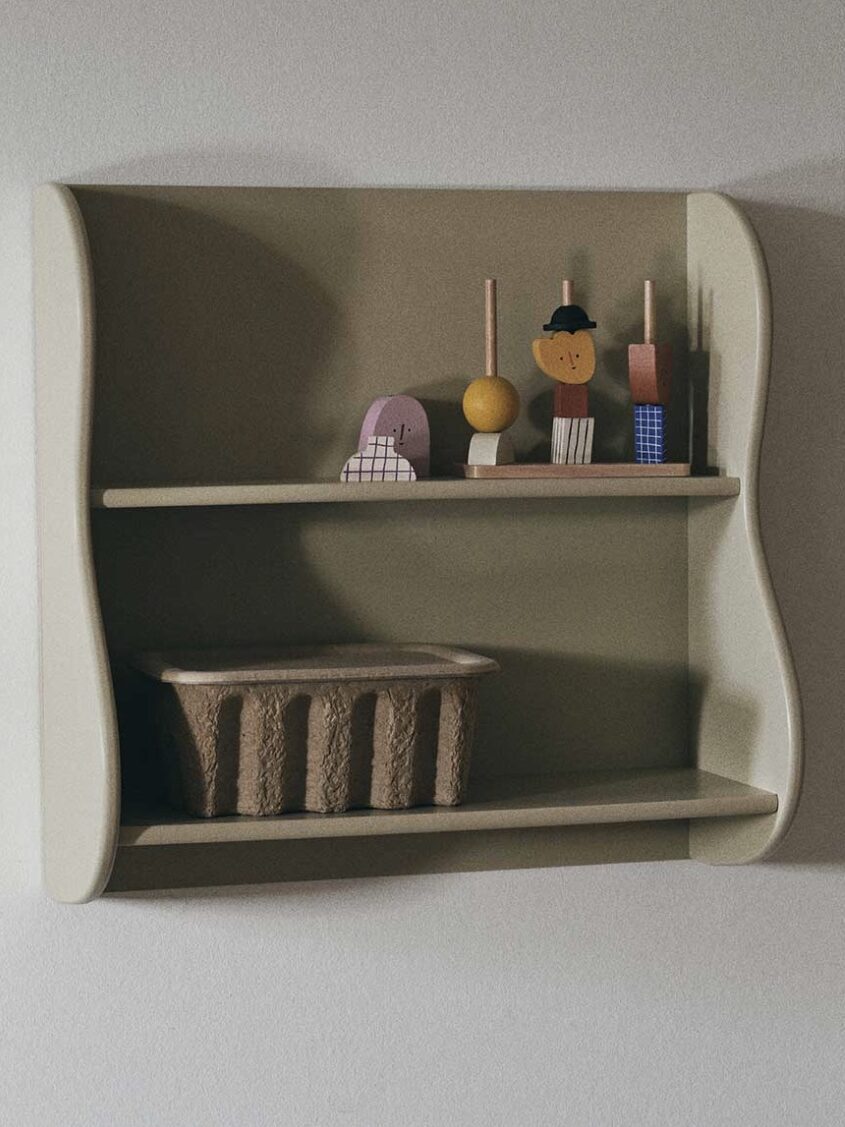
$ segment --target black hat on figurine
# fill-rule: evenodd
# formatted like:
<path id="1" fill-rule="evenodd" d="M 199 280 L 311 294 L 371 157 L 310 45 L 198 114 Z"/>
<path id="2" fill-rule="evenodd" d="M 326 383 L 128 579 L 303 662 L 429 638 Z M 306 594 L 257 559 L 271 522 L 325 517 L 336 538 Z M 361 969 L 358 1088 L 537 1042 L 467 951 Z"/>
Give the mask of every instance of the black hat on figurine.
<path id="1" fill-rule="evenodd" d="M 553 313 L 549 322 L 542 327 L 546 331 L 559 332 L 564 331 L 572 333 L 584 329 L 592 329 L 596 327 L 596 323 L 589 319 L 585 311 L 577 304 L 559 306 Z"/>

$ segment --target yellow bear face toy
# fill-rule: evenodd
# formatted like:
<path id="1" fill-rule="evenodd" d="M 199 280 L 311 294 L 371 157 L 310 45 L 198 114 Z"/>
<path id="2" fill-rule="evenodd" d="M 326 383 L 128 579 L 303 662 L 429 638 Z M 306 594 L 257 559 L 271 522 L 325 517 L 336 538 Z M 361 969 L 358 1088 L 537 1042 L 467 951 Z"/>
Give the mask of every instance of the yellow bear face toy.
<path id="1" fill-rule="evenodd" d="M 575 384 L 583 384 L 589 381 L 594 374 L 596 365 L 595 345 L 591 334 L 586 328 L 573 332 L 563 331 L 554 333 L 552 337 L 535 339 L 531 345 L 536 364 L 546 375 L 562 383 Z"/>
<path id="2" fill-rule="evenodd" d="M 579 305 L 573 303 L 560 306 L 554 311 L 548 324 L 543 326 L 544 330 L 553 333 L 551 337 L 535 339 L 532 344 L 534 359 L 538 366 L 546 375 L 560 383 L 578 385 L 587 383 L 594 375 L 596 363 L 595 345 L 590 330 L 597 326 Z M 566 297 L 566 286 L 572 283 L 565 283 L 565 301 Z"/>

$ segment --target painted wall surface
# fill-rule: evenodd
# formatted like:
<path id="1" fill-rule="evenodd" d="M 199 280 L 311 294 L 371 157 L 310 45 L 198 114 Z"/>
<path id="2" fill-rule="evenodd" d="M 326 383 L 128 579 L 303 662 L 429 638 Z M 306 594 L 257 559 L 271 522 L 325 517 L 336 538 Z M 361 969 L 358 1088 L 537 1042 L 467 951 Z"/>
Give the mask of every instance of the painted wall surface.
<path id="1" fill-rule="evenodd" d="M 18 1127 L 170 1127 L 267 1124 L 432 1127 L 488 1125 L 834 1125 L 843 1122 L 845 1040 L 845 598 L 841 546 L 845 537 L 844 114 L 841 56 L 844 8 L 835 0 L 591 3 L 326 0 L 151 0 L 144 4 L 5 0 L 0 9 L 0 780 L 0 1124 Z M 773 379 L 762 470 L 764 536 L 799 673 L 805 708 L 808 763 L 805 794 L 791 838 L 774 862 L 748 870 L 714 869 L 683 863 L 437 877 L 122 900 L 69 909 L 48 903 L 38 885 L 37 666 L 30 232 L 30 190 L 49 178 L 78 181 L 721 188 L 745 201 L 771 266 L 776 326 Z"/>

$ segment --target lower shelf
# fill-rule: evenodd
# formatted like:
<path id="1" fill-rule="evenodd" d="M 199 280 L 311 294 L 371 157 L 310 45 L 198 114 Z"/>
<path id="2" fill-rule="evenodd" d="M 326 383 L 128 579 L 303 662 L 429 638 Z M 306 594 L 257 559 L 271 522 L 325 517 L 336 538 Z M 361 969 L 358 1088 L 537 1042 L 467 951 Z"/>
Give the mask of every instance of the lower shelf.
<path id="1" fill-rule="evenodd" d="M 459 807 L 424 807 L 398 811 L 358 810 L 332 815 L 298 813 L 265 818 L 239 816 L 210 819 L 191 818 L 176 812 L 128 812 L 121 826 L 119 844 L 123 847 L 397 835 L 678 820 L 772 814 L 778 809 L 778 795 L 693 768 L 676 768 L 582 773 L 562 776 L 504 777 L 479 781 L 472 789 L 470 801 Z"/>

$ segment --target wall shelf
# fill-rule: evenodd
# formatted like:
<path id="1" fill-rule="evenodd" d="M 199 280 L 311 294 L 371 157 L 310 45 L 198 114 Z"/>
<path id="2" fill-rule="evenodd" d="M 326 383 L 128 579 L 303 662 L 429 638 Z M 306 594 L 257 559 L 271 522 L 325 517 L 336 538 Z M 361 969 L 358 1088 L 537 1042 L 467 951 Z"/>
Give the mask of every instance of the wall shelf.
<path id="1" fill-rule="evenodd" d="M 203 820 L 166 810 L 130 814 L 120 827 L 120 846 L 153 846 L 315 838 L 343 838 L 360 836 L 472 831 L 764 815 L 777 811 L 777 795 L 689 767 L 663 770 L 584 772 L 567 776 L 503 777 L 476 781 L 467 801 L 461 806 L 390 811 L 358 810 L 339 815 L 291 814 L 278 817 L 227 817 Z"/>
<path id="2" fill-rule="evenodd" d="M 739 494 L 739 479 L 718 476 L 671 478 L 623 478 L 508 480 L 475 481 L 460 479 L 431 479 L 414 482 L 344 483 L 329 481 L 303 482 L 263 482 L 232 484 L 93 488 L 90 502 L 94 508 L 114 509 L 273 504 L 488 500 L 497 499 L 628 497 L 733 497 Z"/>
<path id="3" fill-rule="evenodd" d="M 764 560 L 758 528 L 757 471 L 768 376 L 771 320 L 765 264 L 753 231 L 733 201 L 713 193 L 133 187 L 45 185 L 34 200 L 42 673 L 43 843 L 46 888 L 59 901 L 82 902 L 108 892 L 349 876 L 691 858 L 711 863 L 746 863 L 769 855 L 787 831 L 801 790 L 802 745 L 799 694 Z M 145 685 L 126 659 L 141 651 L 364 641 L 456 644 L 495 658 L 503 672 L 483 684 L 469 803 L 459 808 L 203 820 L 164 810 Z M 533 366 L 529 346 L 576 254 L 596 337 L 596 461 L 624 462 L 629 413 L 624 349 L 639 331 L 642 277 L 660 277 L 661 317 L 676 356 L 676 385 L 668 421 L 669 457 L 693 464 L 693 477 L 477 480 L 351 485 L 336 481 L 370 399 L 391 390 L 408 391 L 427 405 L 442 475 L 465 458 L 467 435 L 457 406 L 467 379 L 479 371 L 478 280 L 496 274 L 500 293 L 500 365 L 524 397 L 515 445 L 536 461 L 548 441 L 549 387 Z"/>

